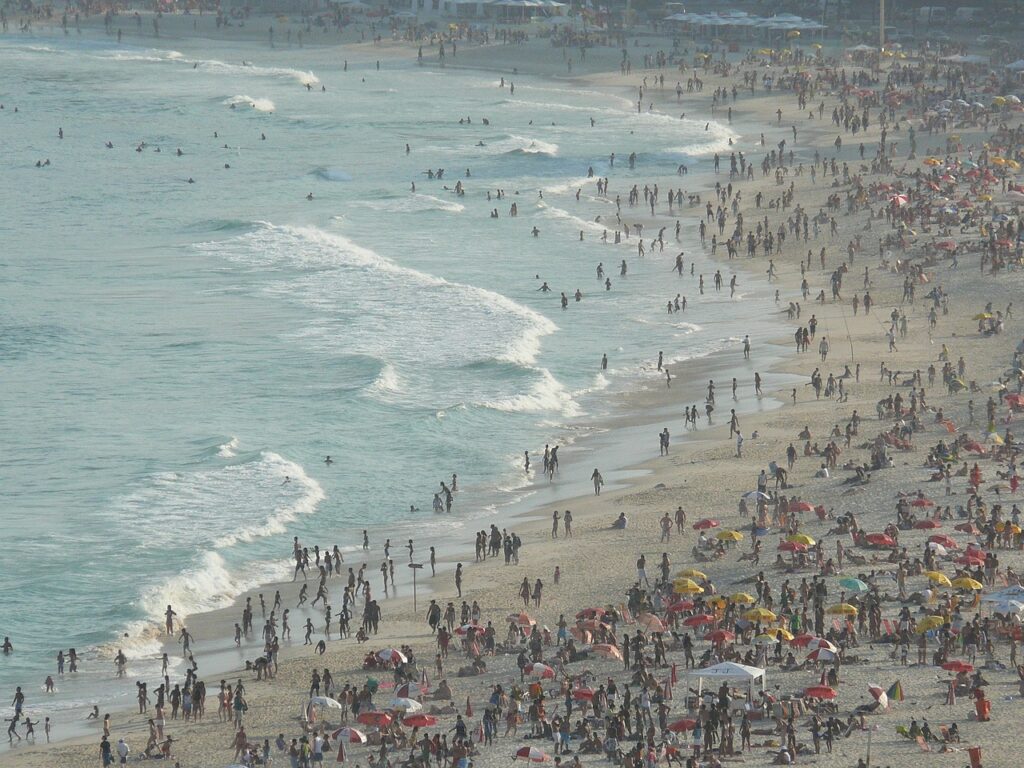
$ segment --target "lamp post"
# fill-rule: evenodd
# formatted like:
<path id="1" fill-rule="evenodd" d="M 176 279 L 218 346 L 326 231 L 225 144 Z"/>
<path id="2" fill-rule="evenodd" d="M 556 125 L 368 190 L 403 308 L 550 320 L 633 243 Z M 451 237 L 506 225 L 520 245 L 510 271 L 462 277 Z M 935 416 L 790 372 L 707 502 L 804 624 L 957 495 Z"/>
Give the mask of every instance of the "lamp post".
<path id="1" fill-rule="evenodd" d="M 408 566 L 412 570 L 413 574 L 414 606 L 414 612 L 418 612 L 417 603 L 417 571 L 425 566 L 421 563 L 409 563 Z"/>
<path id="2" fill-rule="evenodd" d="M 885 0 L 879 0 L 879 46 L 880 50 L 884 49 L 885 41 Z"/>

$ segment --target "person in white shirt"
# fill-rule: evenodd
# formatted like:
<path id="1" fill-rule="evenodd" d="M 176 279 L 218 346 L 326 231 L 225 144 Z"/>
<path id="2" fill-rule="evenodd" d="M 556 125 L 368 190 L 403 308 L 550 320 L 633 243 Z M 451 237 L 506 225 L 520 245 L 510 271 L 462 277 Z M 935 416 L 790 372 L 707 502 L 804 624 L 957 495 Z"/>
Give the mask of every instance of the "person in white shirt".
<path id="1" fill-rule="evenodd" d="M 116 746 L 116 749 L 119 756 L 119 761 L 121 765 L 127 764 L 128 755 L 130 754 L 130 749 L 124 738 L 120 738 Z"/>

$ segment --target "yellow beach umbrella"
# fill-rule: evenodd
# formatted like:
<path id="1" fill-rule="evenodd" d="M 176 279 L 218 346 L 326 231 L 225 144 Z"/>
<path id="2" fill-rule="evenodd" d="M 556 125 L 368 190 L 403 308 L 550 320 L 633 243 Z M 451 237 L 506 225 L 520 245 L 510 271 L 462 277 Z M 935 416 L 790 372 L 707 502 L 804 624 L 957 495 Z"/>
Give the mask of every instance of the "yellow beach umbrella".
<path id="1" fill-rule="evenodd" d="M 944 574 L 938 571 L 925 571 L 924 574 L 931 582 L 944 586 L 951 586 L 950 578 Z"/>
<path id="2" fill-rule="evenodd" d="M 746 604 L 752 604 L 757 601 L 753 596 L 748 593 L 738 592 L 729 596 L 729 601 L 733 603 Z"/>
<path id="3" fill-rule="evenodd" d="M 707 580 L 706 574 L 698 570 L 691 568 L 685 568 L 676 573 L 676 578 L 683 578 Z"/>
<path id="4" fill-rule="evenodd" d="M 930 157 L 924 160 L 924 164 L 931 166 L 937 166 L 941 164 L 941 160 L 934 157 Z"/>
<path id="5" fill-rule="evenodd" d="M 797 543 L 803 544 L 807 546 L 815 546 L 815 540 L 806 534 L 798 533 L 787 537 L 787 541 Z"/>
<path id="6" fill-rule="evenodd" d="M 931 615 L 918 622 L 916 629 L 916 633 L 923 633 L 941 627 L 946 622 L 942 616 Z"/>
<path id="7" fill-rule="evenodd" d="M 1000 166 L 1005 165 L 1006 159 L 1000 156 L 998 156 L 991 158 L 991 162 L 995 165 Z"/>
<path id="8" fill-rule="evenodd" d="M 698 594 L 704 592 L 703 588 L 698 585 L 690 579 L 679 579 L 674 582 L 673 587 L 674 594 Z"/>
<path id="9" fill-rule="evenodd" d="M 758 607 L 747 611 L 742 616 L 749 621 L 775 621 L 777 617 L 772 611 L 762 607 Z"/>
<path id="10" fill-rule="evenodd" d="M 765 631 L 779 639 L 779 637 L 788 642 L 794 640 L 794 634 L 783 628 L 771 628 Z"/>
<path id="11" fill-rule="evenodd" d="M 732 530 L 728 530 L 726 531 L 721 531 L 716 534 L 716 538 L 721 541 L 731 541 L 736 542 L 743 539 L 743 534 L 738 531 Z"/>
<path id="12" fill-rule="evenodd" d="M 706 600 L 706 604 L 716 608 L 724 608 L 727 602 L 725 597 L 720 595 L 716 595 Z"/>
<path id="13" fill-rule="evenodd" d="M 839 615 L 856 616 L 858 613 L 858 609 L 854 606 L 847 603 L 840 603 L 829 607 L 827 612 L 832 615 Z"/>
<path id="14" fill-rule="evenodd" d="M 976 580 L 968 577 L 961 577 L 951 581 L 951 586 L 959 589 L 970 590 L 979 590 L 983 589 L 983 585 Z"/>

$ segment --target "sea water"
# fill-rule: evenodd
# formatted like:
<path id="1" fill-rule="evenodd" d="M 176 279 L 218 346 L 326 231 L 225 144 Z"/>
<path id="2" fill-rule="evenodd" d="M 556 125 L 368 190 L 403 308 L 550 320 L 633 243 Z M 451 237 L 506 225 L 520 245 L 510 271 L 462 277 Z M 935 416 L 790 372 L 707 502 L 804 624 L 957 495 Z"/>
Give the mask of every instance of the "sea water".
<path id="1" fill-rule="evenodd" d="M 694 360 L 736 344 L 745 332 L 757 343 L 775 333 L 768 288 L 741 285 L 741 303 L 715 292 L 694 232 L 703 207 L 684 211 L 684 240 L 656 253 L 646 230 L 647 257 L 638 259 L 635 237 L 613 246 L 615 204 L 596 193 L 595 176 L 609 176 L 627 223 L 644 215 L 624 205 L 631 185 L 661 180 L 662 209 L 670 185 L 695 189 L 713 151 L 728 152 L 729 128 L 657 113 L 638 115 L 625 90 L 596 90 L 518 77 L 514 96 L 491 74 L 388 62 L 382 70 L 350 53 L 347 72 L 336 49 L 276 50 L 239 44 L 172 43 L 179 51 L 75 38 L 0 39 L 0 151 L 4 164 L 0 270 L 0 473 L 4 554 L 0 561 L 0 633 L 11 636 L 17 653 L 0 661 L 0 691 L 26 685 L 32 712 L 133 695 L 130 683 L 112 681 L 112 652 L 124 647 L 134 677 L 154 674 L 159 643 L 155 627 L 168 603 L 182 616 L 225 606 L 248 587 L 290 576 L 291 539 L 350 551 L 370 528 L 376 550 L 384 538 L 443 536 L 463 543 L 508 501 L 528 492 L 521 453 L 566 440 L 565 428 L 609 410 L 613 394 L 650 375 L 659 348 L 674 360 Z M 59 681 L 60 695 L 43 703 L 37 691 L 60 649 L 71 646 L 86 659 L 78 679 Z M 431 513 L 432 493 L 458 472 L 460 490 L 451 516 Z M 685 314 L 668 315 L 664 305 L 679 292 L 691 302 Z M 708 285 L 702 298 L 688 269 L 694 258 Z M 687 275 L 671 274 L 676 251 L 686 249 Z M 610 292 L 595 278 L 599 261 L 613 282 Z M 691 177 L 674 176 L 680 162 L 692 167 Z M 430 181 L 424 171 L 440 168 L 445 178 Z"/>

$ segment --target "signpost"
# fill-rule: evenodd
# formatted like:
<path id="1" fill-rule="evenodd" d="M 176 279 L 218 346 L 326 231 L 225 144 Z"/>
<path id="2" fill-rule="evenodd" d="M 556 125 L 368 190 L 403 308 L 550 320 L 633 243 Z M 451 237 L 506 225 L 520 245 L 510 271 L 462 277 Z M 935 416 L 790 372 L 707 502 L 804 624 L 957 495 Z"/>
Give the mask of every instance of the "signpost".
<path id="1" fill-rule="evenodd" d="M 421 563 L 415 563 L 409 562 L 408 567 L 413 570 L 413 579 L 414 601 L 414 612 L 418 612 L 417 603 L 417 579 L 416 579 L 418 570 L 425 566 Z"/>

